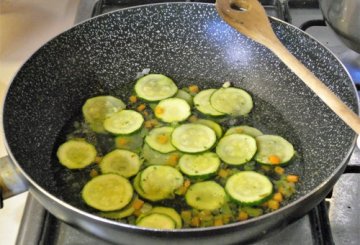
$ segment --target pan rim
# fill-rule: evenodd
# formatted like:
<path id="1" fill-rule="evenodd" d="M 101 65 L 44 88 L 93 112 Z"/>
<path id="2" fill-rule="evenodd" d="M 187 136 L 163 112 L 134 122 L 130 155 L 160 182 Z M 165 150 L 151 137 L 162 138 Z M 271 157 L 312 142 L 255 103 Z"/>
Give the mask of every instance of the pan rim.
<path id="1" fill-rule="evenodd" d="M 2 116 L 2 136 L 6 150 L 11 160 L 25 177 L 32 187 L 43 194 L 52 201 L 64 208 L 87 218 L 111 225 L 117 227 L 127 228 L 133 230 L 141 230 L 156 233 L 192 233 L 207 232 L 231 229 L 240 226 L 245 226 L 253 223 L 257 223 L 267 219 L 272 216 L 283 213 L 291 207 L 295 207 L 309 199 L 333 180 L 338 181 L 334 179 L 344 167 L 352 153 L 356 145 L 356 133 L 354 135 L 350 149 L 346 152 L 346 156 L 342 161 L 324 181 L 314 189 L 283 207 L 275 211 L 245 221 L 237 222 L 216 227 L 194 228 L 186 228 L 171 230 L 160 230 L 140 227 L 133 225 L 126 224 L 100 217 L 75 207 L 60 199 L 46 190 L 35 182 L 23 169 L 17 161 L 14 156 L 7 141 L 4 128 L 4 116 Z M 80 22 L 52 38 L 34 52 L 19 68 L 12 78 L 9 85 L 6 90 L 2 103 L 2 108 L 4 108 L 8 93 L 14 80 L 19 72 L 28 61 L 45 45 L 64 33 L 82 24 L 95 19 L 121 11 L 136 8 L 140 8 L 158 5 L 182 5 L 186 4 L 191 5 L 201 5 L 214 6 L 214 4 L 210 3 L 178 2 L 171 2 L 169 3 L 157 3 L 134 6 L 102 14 L 90 19 Z M 333 56 L 338 62 L 344 70 L 350 80 L 351 80 L 354 91 L 356 91 L 354 82 L 345 66 L 335 54 L 325 46 L 309 34 L 299 29 L 299 28 L 274 17 L 269 18 L 273 20 L 296 29 L 306 35 L 318 44 Z M 356 108 L 358 116 L 359 114 L 359 97 L 355 95 L 357 103 Z"/>

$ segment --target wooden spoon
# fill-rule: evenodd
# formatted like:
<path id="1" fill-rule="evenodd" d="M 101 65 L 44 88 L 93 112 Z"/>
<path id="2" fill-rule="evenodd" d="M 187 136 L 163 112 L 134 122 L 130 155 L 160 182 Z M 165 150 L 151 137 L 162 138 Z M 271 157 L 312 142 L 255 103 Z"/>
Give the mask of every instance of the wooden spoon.
<path id="1" fill-rule="evenodd" d="M 277 37 L 273 31 L 267 15 L 262 5 L 256 0 L 216 0 L 216 8 L 220 16 L 231 26 L 244 35 L 263 45 L 272 51 L 276 55 L 317 95 L 330 108 L 349 126 L 358 134 L 360 134 L 360 117 L 351 110 L 324 84 L 294 56 L 286 48 Z"/>

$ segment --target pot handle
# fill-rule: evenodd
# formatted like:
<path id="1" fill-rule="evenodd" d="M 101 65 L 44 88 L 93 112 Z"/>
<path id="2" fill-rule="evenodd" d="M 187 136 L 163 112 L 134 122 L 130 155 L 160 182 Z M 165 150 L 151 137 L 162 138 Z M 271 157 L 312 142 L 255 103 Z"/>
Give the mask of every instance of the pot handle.
<path id="1" fill-rule="evenodd" d="M 21 193 L 27 190 L 28 190 L 28 183 L 25 178 L 20 172 L 18 168 L 14 165 L 9 156 L 5 156 L 5 157 L 0 158 L 0 208 L 4 207 L 3 206 L 3 200 L 5 199 Z"/>

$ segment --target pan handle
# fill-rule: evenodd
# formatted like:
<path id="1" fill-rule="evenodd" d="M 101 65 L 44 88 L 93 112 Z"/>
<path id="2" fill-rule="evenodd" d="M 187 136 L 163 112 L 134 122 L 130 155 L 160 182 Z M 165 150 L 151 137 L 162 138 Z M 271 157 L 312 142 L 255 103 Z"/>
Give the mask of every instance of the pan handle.
<path id="1" fill-rule="evenodd" d="M 28 183 L 25 178 L 20 172 L 17 168 L 12 162 L 9 156 L 5 156 L 5 157 L 0 158 L 0 208 L 4 207 L 3 206 L 3 199 L 5 199 L 21 193 L 27 190 L 28 190 Z"/>

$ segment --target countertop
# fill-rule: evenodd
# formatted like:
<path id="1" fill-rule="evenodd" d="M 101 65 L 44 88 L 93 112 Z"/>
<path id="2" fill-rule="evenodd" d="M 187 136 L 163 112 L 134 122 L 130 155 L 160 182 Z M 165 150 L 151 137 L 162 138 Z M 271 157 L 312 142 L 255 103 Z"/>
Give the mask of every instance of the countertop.
<path id="1" fill-rule="evenodd" d="M 70 28 L 74 23 L 80 0 L 0 0 L 0 99 L 1 103 L 0 114 L 0 120 L 2 123 L 2 107 L 4 98 L 8 87 L 13 77 L 24 62 L 39 48 L 49 40 L 60 33 Z M 18 230 L 27 196 L 27 192 L 5 200 L 4 208 L 0 210 L 0 243 L 8 245 L 15 244 Z M 4 144 L 3 134 L 3 130 L 1 127 L 0 148 L 0 158 L 7 155 Z"/>

